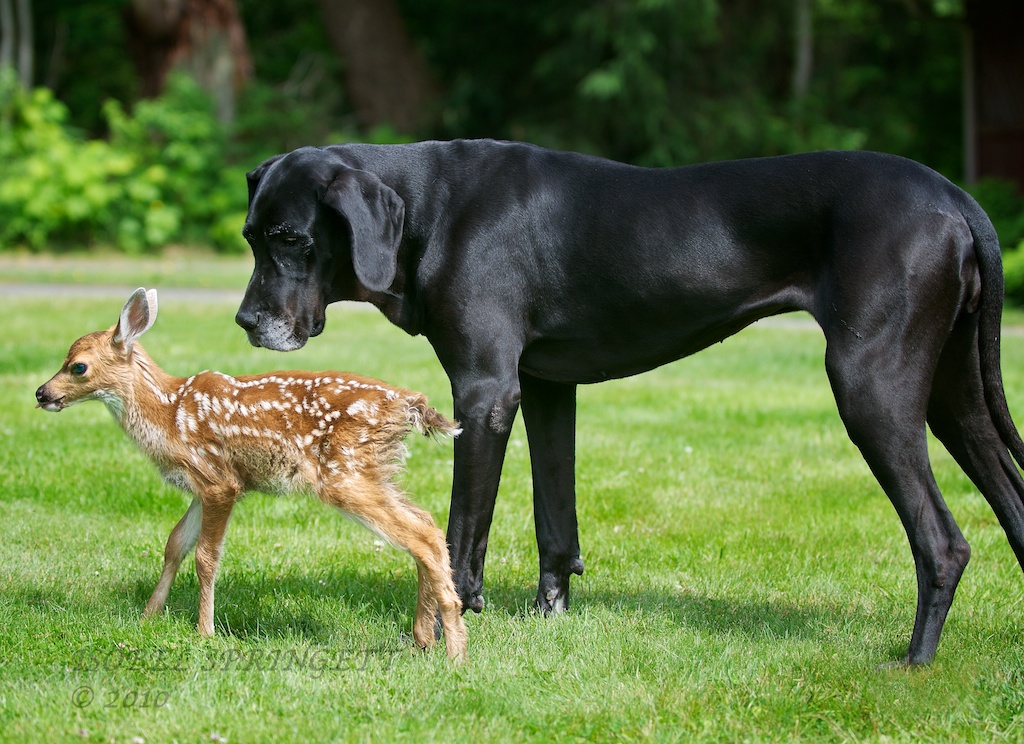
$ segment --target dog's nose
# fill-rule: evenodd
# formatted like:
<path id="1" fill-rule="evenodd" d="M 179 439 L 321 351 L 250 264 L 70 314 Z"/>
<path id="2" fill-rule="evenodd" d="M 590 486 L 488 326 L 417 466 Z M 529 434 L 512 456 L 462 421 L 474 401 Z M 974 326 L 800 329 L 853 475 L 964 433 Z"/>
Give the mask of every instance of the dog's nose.
<path id="1" fill-rule="evenodd" d="M 236 324 L 248 332 L 256 329 L 259 324 L 260 317 L 258 312 L 255 312 L 242 308 L 237 313 L 235 318 Z"/>

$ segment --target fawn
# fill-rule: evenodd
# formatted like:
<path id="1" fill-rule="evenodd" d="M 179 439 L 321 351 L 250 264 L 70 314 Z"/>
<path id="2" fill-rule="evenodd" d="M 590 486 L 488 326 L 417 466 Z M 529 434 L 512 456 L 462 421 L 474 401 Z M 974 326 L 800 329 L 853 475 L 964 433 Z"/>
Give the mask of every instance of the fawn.
<path id="1" fill-rule="evenodd" d="M 449 657 L 465 657 L 467 641 L 460 600 L 453 585 L 446 539 L 429 514 L 411 503 L 392 481 L 406 454 L 403 440 L 412 427 L 427 435 L 458 435 L 458 425 L 431 408 L 422 394 L 392 387 L 383 382 L 346 373 L 293 371 L 236 377 L 208 370 L 186 379 L 168 375 L 155 364 L 136 340 L 156 322 L 157 292 L 140 288 L 129 297 L 114 328 L 85 335 L 73 344 L 59 372 L 36 391 L 37 406 L 54 413 L 83 400 L 102 400 L 126 433 L 157 466 L 165 480 L 193 494 L 191 505 L 171 532 L 165 548 L 163 571 L 142 617 L 161 613 L 181 561 L 193 547 L 200 588 L 198 631 L 206 637 L 214 634 L 214 583 L 228 521 L 234 505 L 248 489 L 278 494 L 315 493 L 323 502 L 336 507 L 411 554 L 417 563 L 418 593 L 413 640 L 424 649 L 434 644 L 435 615 L 439 615 Z"/>

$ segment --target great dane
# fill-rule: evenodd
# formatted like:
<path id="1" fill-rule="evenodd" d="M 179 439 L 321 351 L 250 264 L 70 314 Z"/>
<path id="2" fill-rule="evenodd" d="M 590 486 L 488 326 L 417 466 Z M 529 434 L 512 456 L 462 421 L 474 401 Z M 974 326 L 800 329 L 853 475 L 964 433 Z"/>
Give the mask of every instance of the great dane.
<path id="1" fill-rule="evenodd" d="M 453 141 L 384 146 L 354 144 L 302 149 L 267 160 L 248 174 L 249 208 L 245 231 L 256 265 L 236 319 L 255 346 L 294 350 L 323 330 L 327 304 L 345 299 L 371 302 L 397 327 L 427 337 L 451 381 L 455 413 L 464 430 L 456 442 L 448 538 L 456 587 L 466 608 L 481 611 L 485 552 L 505 450 L 517 409 L 522 406 L 531 454 L 540 573 L 536 604 L 545 613 L 568 608 L 570 575 L 583 572 L 575 507 L 575 386 L 633 375 L 697 352 L 765 316 L 801 309 L 812 314 L 827 338 L 825 365 L 846 429 L 900 515 L 916 564 L 918 595 L 915 623 L 903 664 L 930 662 L 970 551 L 934 480 L 927 451 L 926 422 L 993 507 L 1019 561 L 1024 565 L 1024 484 L 1014 460 L 1024 463 L 1024 446 L 1008 411 L 1000 369 L 1000 324 L 1003 284 L 999 244 L 990 220 L 971 197 L 934 171 L 900 157 L 866 152 L 824 152 L 662 169 L 640 168 L 586 155 L 498 141 Z"/>

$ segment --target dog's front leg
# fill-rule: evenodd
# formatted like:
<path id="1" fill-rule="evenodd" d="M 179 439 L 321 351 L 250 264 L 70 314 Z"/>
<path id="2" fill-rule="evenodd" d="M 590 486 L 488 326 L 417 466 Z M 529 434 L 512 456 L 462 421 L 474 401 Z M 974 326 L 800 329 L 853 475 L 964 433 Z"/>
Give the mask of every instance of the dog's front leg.
<path id="1" fill-rule="evenodd" d="M 455 441 L 453 487 L 447 534 L 454 582 L 462 603 L 463 612 L 469 609 L 479 613 L 483 608 L 483 575 L 488 536 L 508 440 L 518 408 L 520 394 L 518 384 L 501 386 L 492 382 L 464 385 L 453 383 L 455 414 L 463 430 Z"/>
<path id="2" fill-rule="evenodd" d="M 533 479 L 535 526 L 539 553 L 540 573 L 535 606 L 545 614 L 558 613 L 568 609 L 570 575 L 583 573 L 583 563 L 580 557 L 574 485 L 576 385 L 551 382 L 521 374 L 522 406 L 529 441 Z"/>

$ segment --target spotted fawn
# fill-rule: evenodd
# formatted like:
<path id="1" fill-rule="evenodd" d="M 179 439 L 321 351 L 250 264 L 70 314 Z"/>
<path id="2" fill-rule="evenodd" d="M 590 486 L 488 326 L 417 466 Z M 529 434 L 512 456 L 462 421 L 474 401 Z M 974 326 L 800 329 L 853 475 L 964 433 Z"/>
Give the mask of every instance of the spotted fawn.
<path id="1" fill-rule="evenodd" d="M 453 584 L 446 541 L 430 515 L 410 502 L 393 481 L 407 453 L 403 440 L 413 427 L 425 435 L 458 435 L 457 425 L 430 407 L 424 395 L 350 373 L 293 371 L 235 377 L 209 370 L 184 379 L 167 374 L 155 364 L 136 340 L 153 326 L 157 314 L 157 291 L 139 289 L 130 296 L 115 327 L 83 336 L 72 345 L 59 372 L 36 391 L 37 407 L 56 412 L 82 400 L 102 400 L 126 433 L 157 466 L 165 480 L 194 495 L 190 507 L 171 532 L 165 548 L 162 574 L 144 612 L 144 618 L 161 613 L 181 561 L 193 547 L 200 588 L 198 631 L 207 637 L 214 634 L 214 584 L 228 522 L 235 503 L 250 489 L 277 494 L 313 493 L 412 555 L 418 566 L 418 599 L 413 633 L 416 644 L 425 649 L 435 643 L 435 618 L 439 616 L 449 657 L 465 657 L 467 640 L 459 599 Z"/>

